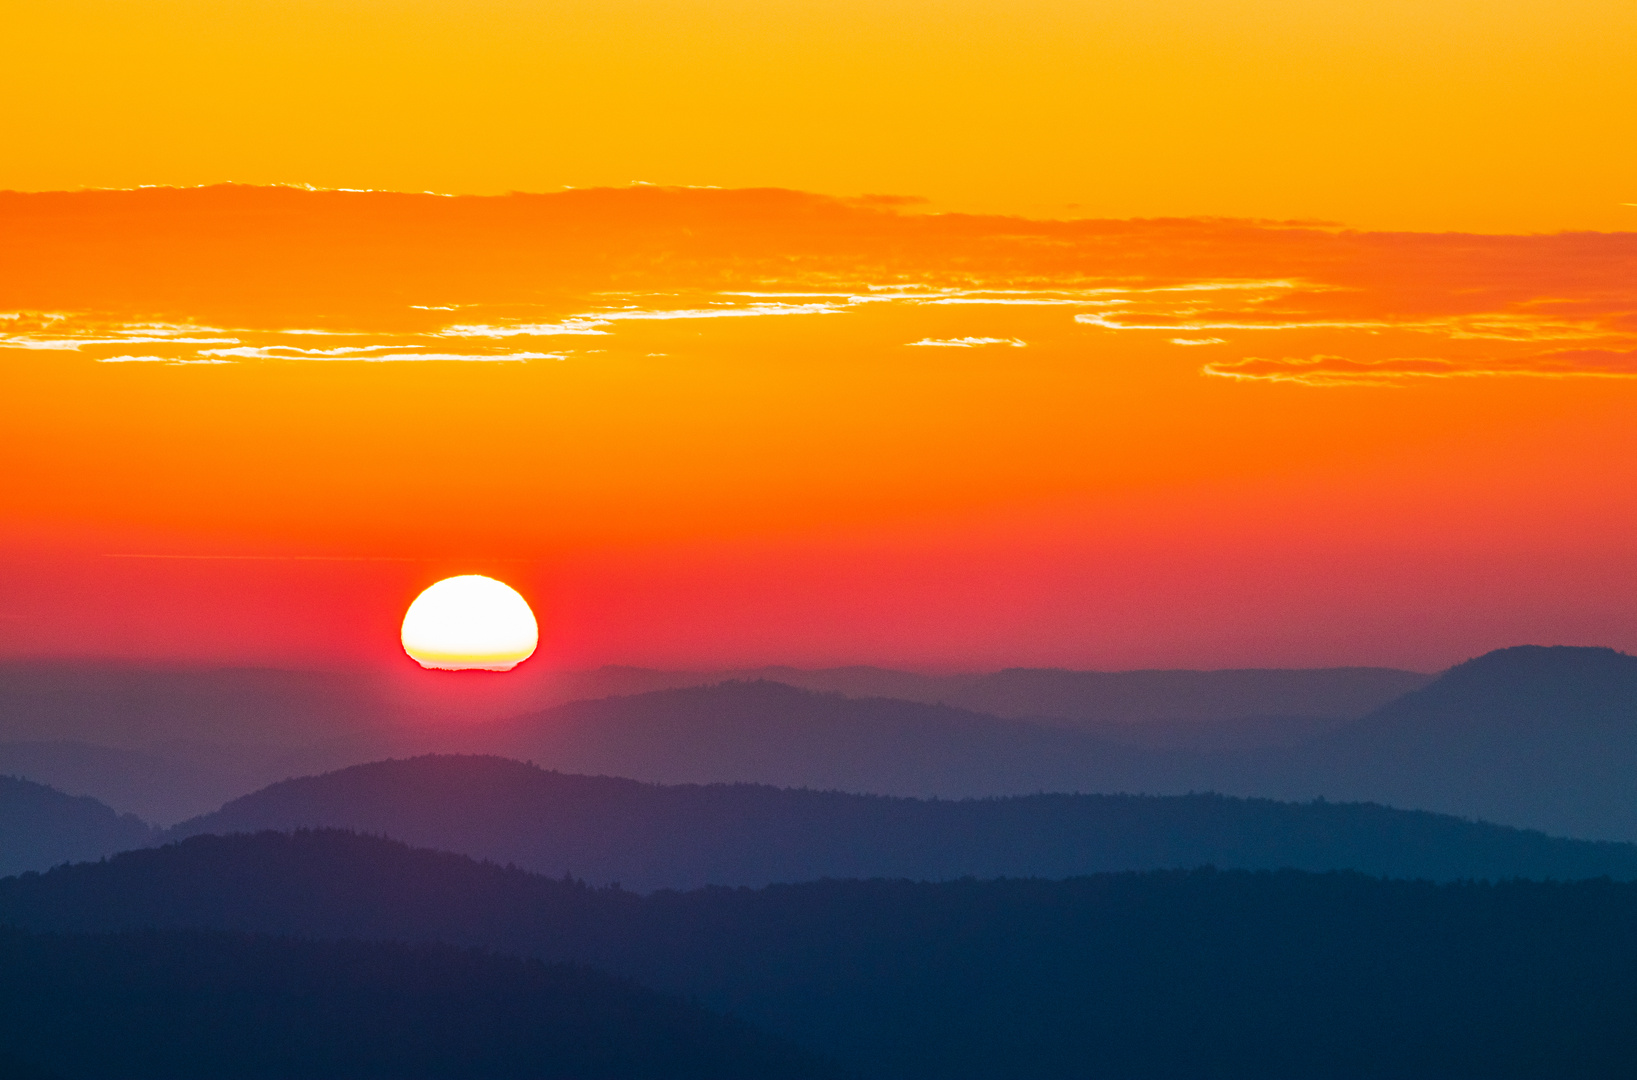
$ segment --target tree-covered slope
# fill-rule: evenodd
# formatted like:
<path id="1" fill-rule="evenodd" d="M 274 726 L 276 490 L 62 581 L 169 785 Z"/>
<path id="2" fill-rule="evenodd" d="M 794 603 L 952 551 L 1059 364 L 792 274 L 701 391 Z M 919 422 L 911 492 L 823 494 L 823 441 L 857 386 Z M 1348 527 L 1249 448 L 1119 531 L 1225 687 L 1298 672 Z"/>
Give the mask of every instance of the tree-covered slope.
<path id="1" fill-rule="evenodd" d="M 657 1080 L 835 1076 L 837 1072 L 782 1041 L 699 1007 L 590 970 L 439 946 L 349 941 L 301 941 L 193 931 L 137 931 L 108 935 L 38 935 L 0 929 L 0 1043 L 67 1080 L 412 1080 L 418 1078 Z"/>
<path id="2" fill-rule="evenodd" d="M 1637 885 L 1601 881 L 1432 884 L 1305 872 L 1179 871 L 1095 876 L 1061 881 L 826 881 L 753 890 L 715 888 L 646 896 L 555 880 L 367 837 L 329 832 L 197 838 L 172 846 L 0 883 L 0 922 L 66 930 L 192 926 L 330 937 L 436 940 L 593 965 L 737 1015 L 871 1078 L 907 1080 L 1066 1080 L 1083 1077 L 1271 1080 L 1626 1076 L 1637 1053 Z"/>

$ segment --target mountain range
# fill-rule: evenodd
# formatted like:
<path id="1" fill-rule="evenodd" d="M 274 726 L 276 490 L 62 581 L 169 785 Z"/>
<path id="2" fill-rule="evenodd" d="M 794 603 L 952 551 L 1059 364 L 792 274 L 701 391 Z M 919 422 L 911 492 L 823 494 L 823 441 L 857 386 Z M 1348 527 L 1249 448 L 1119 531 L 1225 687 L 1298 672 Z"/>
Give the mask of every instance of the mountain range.
<path id="1" fill-rule="evenodd" d="M 1388 669 L 1095 672 L 1017 669 L 989 674 L 928 675 L 868 667 L 807 670 L 785 667 L 687 673 L 612 666 L 585 672 L 555 672 L 526 666 L 502 679 L 403 670 L 350 672 L 166 668 L 87 662 L 0 662 L 0 773 L 20 775 L 166 824 L 212 810 L 230 798 L 287 777 L 428 749 L 478 750 L 426 733 L 469 728 L 578 701 L 764 680 L 854 698 L 883 697 L 935 706 L 946 701 L 965 709 L 1087 731 L 1110 741 L 1165 748 L 1214 749 L 1285 745 L 1303 741 L 1427 681 L 1428 676 Z M 767 782 L 772 776 L 733 776 Z"/>
<path id="2" fill-rule="evenodd" d="M 1637 840 L 1637 659 L 1610 649 L 1524 646 L 1493 651 L 1462 664 L 1364 716 L 1296 745 L 1226 751 L 1158 750 L 1042 723 L 1006 719 L 947 706 L 799 691 L 776 683 L 735 683 L 576 703 L 422 739 L 418 749 L 502 754 L 566 771 L 616 775 L 664 783 L 751 782 L 883 794 L 961 798 L 1048 792 L 1182 793 L 1200 791 L 1291 800 L 1326 798 L 1431 810 L 1585 839 Z"/>
<path id="3" fill-rule="evenodd" d="M 772 682 L 731 682 L 563 704 L 502 719 L 431 720 L 429 712 L 407 715 L 391 726 L 354 726 L 327 742 L 300 748 L 281 746 L 257 758 L 242 746 L 215 750 L 242 762 L 237 771 L 195 762 L 195 785 L 154 762 L 179 760 L 161 747 L 104 747 L 20 741 L 0 746 L 0 769 L 105 801 L 163 824 L 215 810 L 224 800 L 282 779 L 385 758 L 431 753 L 503 755 L 565 772 L 619 776 L 656 783 L 749 783 L 901 796 L 960 798 L 1059 792 L 1178 794 L 1201 791 L 1299 801 L 1320 797 L 1430 810 L 1586 839 L 1637 841 L 1637 659 L 1606 649 L 1526 646 L 1496 651 L 1462 664 L 1362 716 L 1296 743 L 1233 749 L 1159 749 L 1054 722 L 1010 719 L 950 705 L 815 692 Z M 436 683 L 443 695 L 496 683 Z"/>

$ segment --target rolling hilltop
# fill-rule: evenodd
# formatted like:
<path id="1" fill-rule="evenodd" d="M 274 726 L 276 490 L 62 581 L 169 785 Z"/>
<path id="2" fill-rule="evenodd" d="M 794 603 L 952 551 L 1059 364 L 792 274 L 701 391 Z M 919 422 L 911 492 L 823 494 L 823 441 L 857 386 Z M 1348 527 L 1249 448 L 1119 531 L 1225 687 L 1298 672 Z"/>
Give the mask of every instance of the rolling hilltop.
<path id="1" fill-rule="evenodd" d="M 1103 871 L 1183 867 L 1342 869 L 1399 877 L 1436 879 L 1637 877 L 1637 845 L 1580 842 L 1437 815 L 1356 804 L 1296 804 L 1205 795 L 1163 797 L 1053 794 L 978 800 L 918 800 L 750 785 L 655 785 L 608 777 L 567 775 L 496 757 L 425 757 L 376 763 L 274 785 L 170 830 L 169 836 L 329 827 L 376 834 L 559 876 L 567 872 L 594 883 L 620 882 L 638 890 L 871 877 L 947 880 L 968 876 L 1061 878 Z"/>

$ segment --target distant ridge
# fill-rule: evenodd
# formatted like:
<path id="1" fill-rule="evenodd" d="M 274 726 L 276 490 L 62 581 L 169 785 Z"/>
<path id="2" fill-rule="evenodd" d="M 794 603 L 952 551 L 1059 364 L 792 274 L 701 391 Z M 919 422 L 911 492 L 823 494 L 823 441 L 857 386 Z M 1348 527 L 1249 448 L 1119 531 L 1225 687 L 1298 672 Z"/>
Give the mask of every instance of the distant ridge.
<path id="1" fill-rule="evenodd" d="M 1279 789 L 1290 795 L 1321 793 L 1337 798 L 1364 798 L 1528 826 L 1559 834 L 1611 839 L 1637 839 L 1637 658 L 1607 648 L 1520 646 L 1491 652 L 1449 669 L 1435 681 L 1300 749 Z"/>
<path id="2" fill-rule="evenodd" d="M 94 798 L 70 796 L 47 786 L 12 777 L 0 776 L 0 876 L 45 869 L 67 862 L 92 860 L 121 851 L 153 844 L 159 836 L 148 825 L 131 815 L 121 815 Z"/>
<path id="3" fill-rule="evenodd" d="M 1295 801 L 1323 798 L 1428 810 L 1586 839 L 1637 841 L 1637 660 L 1609 649 L 1524 646 L 1478 657 L 1355 720 L 1270 716 L 1117 725 L 1124 730 L 1009 719 L 951 705 L 808 691 L 772 682 L 730 682 L 570 703 L 488 722 L 464 711 L 462 724 L 431 724 L 426 704 L 416 719 L 300 749 L 163 745 L 121 751 L 80 743 L 0 742 L 0 768 L 168 822 L 218 809 L 223 800 L 278 780 L 386 758 L 430 753 L 491 754 L 530 761 L 564 772 L 621 776 L 657 783 L 743 782 L 881 794 L 951 798 L 1055 792 L 1185 793 L 1203 791 Z M 265 681 L 289 702 L 307 701 L 298 678 L 221 675 L 226 700 L 236 701 Z M 22 682 L 27 701 L 63 703 L 44 691 L 72 681 L 65 669 L 41 683 Z M 161 680 L 142 682 L 144 710 L 158 709 Z M 188 707 L 195 719 L 207 716 L 208 693 Z M 28 723 L 58 715 L 47 709 Z M 109 674 L 105 687 L 125 686 Z"/>
<path id="4" fill-rule="evenodd" d="M 547 873 L 647 889 L 877 877 L 946 880 L 969 876 L 1062 878 L 1098 872 L 1180 867 L 1347 869 L 1378 875 L 1428 879 L 1637 877 L 1637 845 L 1588 843 L 1434 815 L 1360 804 L 1294 804 L 1216 796 L 1043 795 L 981 800 L 927 801 L 748 785 L 661 786 L 608 777 L 567 775 L 496 757 L 430 756 L 371 764 L 273 785 L 169 831 L 168 837 L 335 826 Z"/>
<path id="5" fill-rule="evenodd" d="M 854 698 L 800 689 L 776 682 L 754 681 L 657 691 L 628 697 L 576 702 L 490 724 L 467 726 L 421 737 L 414 745 L 418 752 L 485 753 L 537 762 L 567 772 L 621 776 L 658 783 L 754 782 L 784 787 L 808 787 L 866 793 L 948 797 L 1054 791 L 1123 789 L 1133 767 L 1155 760 L 1151 752 L 1062 728 L 1005 719 L 954 707 L 882 698 Z"/>
<path id="6" fill-rule="evenodd" d="M 995 719 L 1034 719 L 1032 728 L 1001 728 L 1002 733 L 1045 727 L 1078 730 L 1121 760 L 1144 761 L 1120 750 L 1230 751 L 1295 745 L 1312 740 L 1430 677 L 1391 669 L 1085 672 L 1037 668 L 937 676 L 864 666 L 809 670 L 784 666 L 722 671 L 667 671 L 612 666 L 577 673 L 524 668 L 495 683 L 450 681 L 418 670 L 331 672 L 3 659 L 0 663 L 0 774 L 13 773 L 166 825 L 215 809 L 228 799 L 284 778 L 425 750 L 494 751 L 525 757 L 540 755 L 500 744 L 418 740 L 414 733 L 452 721 L 476 734 L 488 723 L 576 702 L 759 681 L 854 698 L 897 698 L 908 706 L 949 707 Z M 927 787 L 924 775 L 905 788 L 870 763 L 858 775 L 880 779 L 865 789 L 918 794 L 969 794 L 1091 787 L 1178 791 L 1198 786 L 1190 774 L 1170 783 L 1100 767 L 1071 774 L 1026 759 L 1059 757 L 1060 739 L 1036 755 L 1026 744 L 978 748 L 979 769 L 945 787 Z M 760 761 L 744 760 L 741 768 L 674 775 L 642 773 L 644 779 L 836 784 L 845 779 L 766 770 L 782 760 L 773 747 Z M 618 755 L 605 765 L 553 762 L 574 771 L 634 772 Z M 980 767 L 990 755 L 1024 785 L 997 784 Z"/>
<path id="7" fill-rule="evenodd" d="M 1320 798 L 1427 810 L 1585 839 L 1637 841 L 1637 658 L 1602 648 L 1520 646 L 1476 657 L 1369 714 L 1295 745 L 1212 751 L 1154 749 L 1059 726 L 1002 719 L 964 709 L 881 698 L 848 698 L 800 691 L 774 683 L 734 683 L 578 703 L 463 731 L 459 740 L 419 749 L 493 753 L 540 762 L 565 771 L 629 776 L 655 782 L 747 781 L 897 795 L 964 797 L 1049 791 L 1171 793 L 1201 791 L 1298 801 Z"/>
<path id="8" fill-rule="evenodd" d="M 1251 718 L 1282 717 L 1314 723 L 1352 720 L 1431 681 L 1434 676 L 1396 669 L 1363 667 L 1300 669 L 1268 669 L 1092 671 L 1049 668 L 1008 668 L 996 672 L 934 675 L 860 665 L 819 669 L 778 666 L 710 672 L 676 672 L 614 666 L 558 676 L 559 692 L 587 699 L 716 684 L 725 681 L 772 681 L 795 687 L 858 698 L 888 698 L 961 708 L 1005 718 L 1047 721 L 1117 739 L 1150 743 L 1159 729 L 1180 745 L 1189 733 L 1204 734 L 1210 726 Z"/>

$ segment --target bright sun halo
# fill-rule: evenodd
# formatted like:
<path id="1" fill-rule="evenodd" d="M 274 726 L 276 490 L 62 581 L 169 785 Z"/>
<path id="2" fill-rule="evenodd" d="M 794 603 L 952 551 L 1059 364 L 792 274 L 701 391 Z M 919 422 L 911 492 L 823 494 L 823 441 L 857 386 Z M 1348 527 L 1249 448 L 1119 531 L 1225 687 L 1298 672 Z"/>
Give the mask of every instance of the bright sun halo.
<path id="1" fill-rule="evenodd" d="M 442 580 L 423 591 L 408 608 L 402 626 L 402 641 L 405 651 L 424 668 L 456 670 L 470 669 L 508 671 L 533 654 L 538 642 L 538 626 L 529 605 L 519 593 L 502 582 L 479 575 L 463 575 Z"/>

